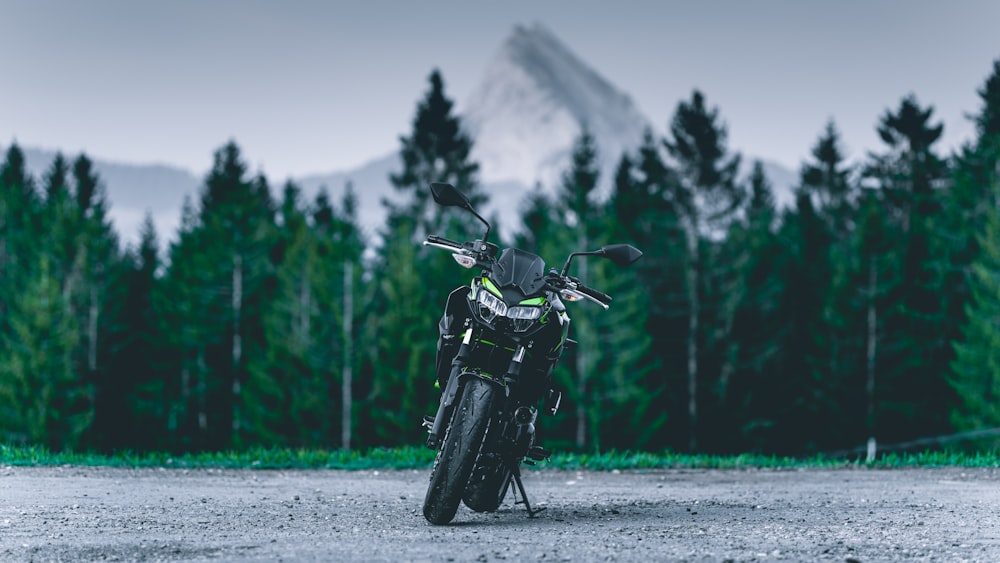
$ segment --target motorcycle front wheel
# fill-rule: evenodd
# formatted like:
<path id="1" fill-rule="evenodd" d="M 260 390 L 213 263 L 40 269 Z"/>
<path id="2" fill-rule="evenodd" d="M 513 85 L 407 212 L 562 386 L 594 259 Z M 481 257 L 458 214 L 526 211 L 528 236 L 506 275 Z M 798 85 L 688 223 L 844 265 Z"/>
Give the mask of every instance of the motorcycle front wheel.
<path id="1" fill-rule="evenodd" d="M 433 467 L 423 507 L 423 513 L 428 522 L 438 525 L 449 523 L 454 518 L 476 461 L 480 454 L 494 411 L 494 402 L 498 392 L 497 386 L 477 377 L 469 377 L 465 382 L 458 402 Z"/>
<path id="2" fill-rule="evenodd" d="M 472 474 L 463 496 L 463 502 L 470 509 L 477 512 L 495 512 L 503 501 L 509 488 L 512 476 L 511 472 L 498 457 L 485 464 L 477 465 Z"/>

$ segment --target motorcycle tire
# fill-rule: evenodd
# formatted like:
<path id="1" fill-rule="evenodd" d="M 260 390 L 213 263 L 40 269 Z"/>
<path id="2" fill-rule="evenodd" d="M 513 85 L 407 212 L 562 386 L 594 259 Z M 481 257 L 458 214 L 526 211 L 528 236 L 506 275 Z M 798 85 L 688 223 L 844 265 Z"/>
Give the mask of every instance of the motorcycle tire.
<path id="1" fill-rule="evenodd" d="M 494 401 L 498 390 L 495 385 L 476 377 L 469 377 L 463 385 L 460 398 L 433 467 L 423 507 L 423 513 L 428 522 L 437 525 L 447 524 L 454 518 L 476 461 L 480 454 L 494 412 Z"/>
<path id="2" fill-rule="evenodd" d="M 492 512 L 496 511 L 504 499 L 509 488 L 512 476 L 510 471 L 500 460 L 495 460 L 487 465 L 477 465 L 472 474 L 463 496 L 463 502 L 470 509 L 477 512 Z"/>

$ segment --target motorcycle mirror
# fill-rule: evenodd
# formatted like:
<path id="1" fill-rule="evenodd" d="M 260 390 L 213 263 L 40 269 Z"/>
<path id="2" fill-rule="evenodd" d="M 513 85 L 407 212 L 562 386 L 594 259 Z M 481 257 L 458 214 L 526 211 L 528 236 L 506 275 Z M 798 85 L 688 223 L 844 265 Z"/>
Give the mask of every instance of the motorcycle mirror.
<path id="1" fill-rule="evenodd" d="M 470 208 L 470 203 L 466 197 L 451 184 L 435 182 L 430 184 L 431 193 L 434 200 L 438 205 L 449 207 L 458 207 L 468 209 Z"/>
<path id="2" fill-rule="evenodd" d="M 608 259 L 620 267 L 628 266 L 636 262 L 643 254 L 639 249 L 627 244 L 614 244 L 605 246 L 596 251 L 582 252 L 575 252 L 570 254 L 561 272 L 563 276 L 567 275 L 569 269 L 572 261 L 575 256 L 600 256 Z"/>
<path id="3" fill-rule="evenodd" d="M 452 185 L 447 183 L 434 182 L 430 184 L 430 188 L 434 201 L 439 205 L 447 207 L 458 207 L 466 210 L 471 213 L 486 226 L 486 231 L 482 240 L 483 242 L 487 241 L 491 230 L 491 226 L 489 222 L 478 213 L 472 206 L 468 198 Z"/>
<path id="4" fill-rule="evenodd" d="M 620 267 L 625 267 L 633 264 L 644 255 L 640 250 L 628 244 L 613 244 L 602 247 L 599 252 L 603 257 L 607 258 Z"/>

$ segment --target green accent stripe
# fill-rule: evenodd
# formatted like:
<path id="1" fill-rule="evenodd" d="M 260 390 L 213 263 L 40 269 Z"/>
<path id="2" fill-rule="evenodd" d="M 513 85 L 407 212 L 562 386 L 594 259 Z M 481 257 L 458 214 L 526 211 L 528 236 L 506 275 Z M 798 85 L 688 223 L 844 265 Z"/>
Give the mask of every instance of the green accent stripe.
<path id="1" fill-rule="evenodd" d="M 544 297 L 538 297 L 534 298 L 523 300 L 518 305 L 533 306 L 539 306 L 544 305 L 546 301 Z"/>
<path id="2" fill-rule="evenodd" d="M 500 346 L 496 343 L 487 340 L 481 339 L 477 339 L 477 343 L 478 342 L 482 344 L 494 347 L 500 347 L 506 350 L 511 351 L 516 351 L 514 350 L 516 349 L 503 346 Z"/>
<path id="3" fill-rule="evenodd" d="M 489 291 L 497 296 L 497 297 L 502 298 L 502 293 L 494 284 L 489 278 L 483 276 L 482 280 L 484 285 Z"/>

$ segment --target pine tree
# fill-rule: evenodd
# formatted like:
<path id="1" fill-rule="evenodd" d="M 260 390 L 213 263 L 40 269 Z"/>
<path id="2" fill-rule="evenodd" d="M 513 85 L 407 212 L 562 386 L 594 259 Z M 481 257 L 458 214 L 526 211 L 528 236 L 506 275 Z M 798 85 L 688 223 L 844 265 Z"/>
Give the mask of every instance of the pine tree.
<path id="1" fill-rule="evenodd" d="M 588 307 L 595 315 L 594 329 L 588 334 L 581 334 L 581 345 L 597 351 L 594 366 L 596 377 L 590 390 L 590 448 L 597 451 L 658 448 L 662 441 L 663 428 L 667 421 L 667 412 L 660 408 L 664 388 L 648 388 L 648 383 L 656 378 L 657 358 L 649 354 L 654 337 L 645 330 L 651 298 L 638 280 L 638 272 L 634 268 L 622 269 L 608 262 L 595 260 L 590 275 L 591 283 L 614 298 L 608 311 Z M 629 428 L 630 432 L 622 432 L 621 428 Z"/>
<path id="2" fill-rule="evenodd" d="M 634 162 L 624 155 L 616 172 L 613 192 L 609 204 L 609 211 L 614 215 L 614 241 L 631 243 L 644 251 L 644 256 L 634 267 L 635 276 L 647 297 L 647 312 L 643 325 L 652 340 L 639 364 L 644 367 L 643 374 L 637 374 L 637 383 L 648 391 L 649 405 L 634 412 L 638 419 L 631 424 L 646 429 L 640 440 L 653 449 L 686 446 L 688 436 L 672 417 L 686 408 L 684 394 L 678 391 L 685 386 L 687 312 L 683 304 L 686 295 L 684 276 L 685 246 L 680 221 L 679 205 L 669 188 L 678 182 L 674 171 L 665 164 L 662 153 L 663 149 L 653 136 L 652 132 L 647 130 Z"/>
<path id="3" fill-rule="evenodd" d="M 992 73 L 987 78 L 982 88 L 977 92 L 983 102 L 983 108 L 975 119 L 978 134 L 981 141 L 993 140 L 1000 132 L 1000 58 L 993 63 Z"/>
<path id="4" fill-rule="evenodd" d="M 850 180 L 851 169 L 845 165 L 839 135 L 833 123 L 829 122 L 813 147 L 811 161 L 803 162 L 796 192 L 796 210 L 786 215 L 781 236 L 787 250 L 787 260 L 783 263 L 785 282 L 780 317 L 786 319 L 789 329 L 779 341 L 781 363 L 779 404 L 774 407 L 779 414 L 773 436 L 779 451 L 794 453 L 819 450 L 837 440 L 844 425 L 818 424 L 821 420 L 837 419 L 843 412 L 842 393 L 849 393 L 845 379 L 861 371 L 861 366 L 847 361 L 849 348 L 858 344 L 859 326 L 851 324 L 858 310 L 849 306 L 855 288 L 846 284 L 843 278 L 851 274 L 843 267 L 851 255 L 847 242 L 853 227 L 853 186 Z"/>
<path id="5" fill-rule="evenodd" d="M 43 178 L 43 188 L 46 202 L 52 205 L 61 197 L 69 195 L 68 175 L 70 170 L 69 165 L 65 158 L 61 153 L 57 153 L 52 163 L 46 172 Z"/>
<path id="6" fill-rule="evenodd" d="M 306 447 L 331 447 L 344 442 L 344 431 L 350 432 L 350 418 L 345 421 L 344 410 L 349 414 L 351 388 L 344 383 L 345 367 L 354 344 L 344 333 L 352 331 L 357 320 L 346 305 L 355 296 L 344 291 L 360 281 L 359 262 L 363 248 L 357 236 L 353 215 L 353 193 L 349 185 L 345 199 L 345 216 L 339 216 L 330 204 L 326 191 L 322 189 L 311 209 L 301 202 L 299 187 L 288 182 L 278 211 L 278 232 L 270 255 L 275 269 L 275 289 L 263 316 L 264 339 L 267 343 L 266 355 L 248 367 L 251 374 L 246 390 L 247 395 L 261 397 L 260 401 L 247 405 L 247 416 L 257 441 L 286 443 Z"/>
<path id="7" fill-rule="evenodd" d="M 972 298 L 966 309 L 966 322 L 963 327 L 963 339 L 954 345 L 956 356 L 951 365 L 951 375 L 949 382 L 960 397 L 960 406 L 951 411 L 951 422 L 957 429 L 973 430 L 1000 427 L 1000 328 L 996 321 L 1000 313 L 1000 235 L 1000 211 L 995 207 L 988 219 L 984 230 L 979 237 L 980 249 L 979 257 L 972 265 L 973 277 L 970 281 Z M 1000 183 L 995 180 L 992 185 L 994 196 L 1000 202 Z"/>
<path id="8" fill-rule="evenodd" d="M 91 443 L 101 445 L 119 432 L 127 412 L 121 385 L 109 380 L 108 366 L 113 349 L 110 340 L 112 331 L 116 328 L 111 321 L 117 314 L 121 301 L 121 286 L 117 284 L 117 278 L 124 274 L 124 267 L 118 244 L 118 238 L 108 217 L 108 204 L 103 188 L 90 160 L 82 153 L 73 163 L 72 172 L 75 215 L 66 218 L 75 234 L 76 245 L 74 270 L 71 274 L 75 279 L 73 300 L 76 318 L 81 329 L 81 343 L 76 352 L 78 371 L 94 388 L 95 394 L 93 398 L 95 414 Z"/>
<path id="9" fill-rule="evenodd" d="M 167 251 L 167 261 L 169 265 L 152 296 L 156 331 L 163 335 L 165 351 L 163 369 L 168 375 L 164 378 L 162 394 L 167 398 L 165 408 L 165 437 L 170 450 L 195 449 L 207 422 L 204 388 L 204 354 L 201 347 L 206 338 L 204 292 L 199 288 L 204 284 L 199 278 L 203 268 L 208 267 L 200 255 L 201 243 L 197 235 L 198 219 L 194 204 L 186 196 L 181 212 L 181 220 L 176 239 L 171 242 Z"/>
<path id="10" fill-rule="evenodd" d="M 732 247 L 726 254 L 743 256 L 739 278 L 744 282 L 731 290 L 736 301 L 730 334 L 733 345 L 730 349 L 732 372 L 725 380 L 720 379 L 716 392 L 718 404 L 714 415 L 719 422 L 714 438 L 714 450 L 729 451 L 763 450 L 773 439 L 777 408 L 774 394 L 780 378 L 776 377 L 782 347 L 780 343 L 785 327 L 780 315 L 780 299 L 785 290 L 783 280 L 779 274 L 783 267 L 784 248 L 776 234 L 777 212 L 771 185 L 764 173 L 760 161 L 754 163 L 748 182 L 749 199 L 745 218 L 733 225 L 725 244 Z"/>
<path id="11" fill-rule="evenodd" d="M 899 249 L 901 255 L 899 283 L 892 298 L 893 309 L 886 318 L 886 330 L 891 342 L 886 348 L 885 413 L 879 415 L 881 430 L 891 440 L 938 434 L 947 431 L 947 398 L 949 389 L 943 377 L 950 354 L 942 337 L 942 311 L 938 297 L 942 291 L 932 266 L 931 245 L 934 221 L 940 216 L 942 193 L 934 188 L 941 184 L 947 172 L 945 164 L 934 152 L 933 144 L 940 139 L 944 126 L 931 124 L 932 108 L 923 109 L 912 95 L 904 98 L 896 112 L 887 112 L 881 117 L 877 130 L 888 147 L 888 153 L 873 156 L 866 174 L 882 191 L 901 236 Z"/>
<path id="12" fill-rule="evenodd" d="M 396 242 L 383 249 L 381 258 L 386 265 L 386 276 L 378 282 L 378 303 L 383 305 L 373 312 L 381 329 L 377 331 L 378 359 L 372 359 L 375 369 L 368 400 L 370 421 L 380 442 L 395 445 L 415 441 L 418 437 L 420 416 L 433 412 L 433 388 L 436 345 L 435 323 L 443 306 L 445 296 L 441 294 L 436 301 L 425 300 L 428 293 L 438 293 L 426 285 L 437 282 L 437 278 L 428 279 L 426 263 L 418 257 L 418 247 L 413 244 L 400 244 Z M 410 221 L 403 220 L 391 226 L 390 236 L 406 242 L 414 226 Z"/>
<path id="13" fill-rule="evenodd" d="M 848 223 L 851 213 L 852 184 L 850 180 L 851 170 L 845 163 L 845 157 L 842 152 L 840 136 L 832 119 L 827 125 L 811 151 L 814 161 L 803 164 L 800 176 L 801 187 L 814 198 L 813 205 L 821 211 L 831 230 L 840 241 L 846 236 L 849 227 Z"/>
<path id="14" fill-rule="evenodd" d="M 831 341 L 825 318 L 832 274 L 830 257 L 833 238 L 822 211 L 815 207 L 810 193 L 803 187 L 796 193 L 796 209 L 786 215 L 779 236 L 789 252 L 782 274 L 785 284 L 780 313 L 786 325 L 785 335 L 781 342 L 780 380 L 777 387 L 779 415 L 775 449 L 784 453 L 820 450 L 830 425 L 820 423 L 834 406 L 827 386 L 830 382 L 829 358 Z"/>
<path id="15" fill-rule="evenodd" d="M 884 351 L 892 342 L 886 326 L 893 310 L 896 289 L 900 283 L 900 255 L 896 250 L 900 243 L 901 232 L 892 224 L 886 199 L 876 190 L 867 190 L 862 194 L 858 218 L 858 225 L 851 244 L 851 255 L 855 259 L 847 266 L 849 273 L 845 285 L 849 291 L 847 295 L 859 320 L 854 323 L 861 345 L 861 353 L 855 365 L 863 368 L 856 371 L 864 374 L 864 416 L 845 417 L 849 420 L 864 421 L 862 435 L 857 424 L 847 430 L 849 435 L 874 439 L 883 433 L 880 419 L 881 403 L 885 401 L 888 389 L 883 380 L 890 375 L 891 366 Z M 854 394 L 853 402 L 849 394 L 843 398 L 845 404 L 861 405 L 861 392 Z M 861 389 L 861 385 L 846 384 L 845 389 Z"/>
<path id="16" fill-rule="evenodd" d="M 366 283 L 363 256 L 366 250 L 366 243 L 358 224 L 357 211 L 357 200 L 353 186 L 350 182 L 346 187 L 338 221 L 322 223 L 317 215 L 317 220 L 321 234 L 325 225 L 328 241 L 330 235 L 341 259 L 340 264 L 330 264 L 336 273 L 337 268 L 343 272 L 343 287 L 339 296 L 341 330 L 339 336 L 342 344 L 339 362 L 341 382 L 341 406 L 340 447 L 347 450 L 357 444 L 355 424 L 357 417 L 354 407 L 356 390 L 355 375 L 360 364 L 357 351 L 363 315 L 361 304 L 370 284 Z M 318 198 L 317 207 L 322 208 Z"/>
<path id="17" fill-rule="evenodd" d="M 368 351 L 368 364 L 373 373 L 365 410 L 366 422 L 383 442 L 389 444 L 414 443 L 423 432 L 419 425 L 422 416 L 436 410 L 436 395 L 433 391 L 437 323 L 448 294 L 455 287 L 468 282 L 447 253 L 419 246 L 427 234 L 437 234 L 464 241 L 482 228 L 466 214 L 431 209 L 429 202 L 429 183 L 449 182 L 465 194 L 474 205 L 481 205 L 487 198 L 479 191 L 476 175 L 479 165 L 469 160 L 472 142 L 462 129 L 459 118 L 453 114 L 453 103 L 446 97 L 440 73 L 435 70 L 429 75 L 430 88 L 423 100 L 418 103 L 410 135 L 400 138 L 403 170 L 389 178 L 405 200 L 397 204 L 385 203 L 389 212 L 373 274 L 376 281 L 371 309 L 365 313 L 373 325 L 364 330 L 377 335 L 377 347 Z"/>
<path id="18" fill-rule="evenodd" d="M 266 347 L 260 322 L 262 309 L 267 303 L 268 280 L 271 276 L 267 245 L 273 228 L 273 209 L 266 180 L 261 177 L 249 178 L 238 147 L 230 141 L 215 153 L 213 168 L 207 177 L 197 213 L 190 205 L 185 212 L 178 241 L 171 246 L 169 264 L 164 283 L 164 331 L 172 340 L 175 372 L 178 376 L 178 399 L 169 424 L 182 448 L 219 448 L 250 443 L 255 439 L 255 429 L 247 429 L 247 412 L 255 409 L 253 402 L 266 401 L 265 397 L 243 394 L 250 373 L 248 366 L 260 361 Z"/>
<path id="19" fill-rule="evenodd" d="M 162 451 L 168 448 L 167 422 L 170 405 L 163 347 L 154 308 L 159 279 L 157 274 L 160 264 L 157 236 L 151 215 L 147 213 L 140 230 L 139 246 L 127 248 L 123 258 L 124 272 L 115 282 L 113 293 L 121 295 L 121 306 L 113 314 L 114 329 L 110 336 L 112 352 L 108 364 L 106 382 L 111 397 L 104 397 L 104 409 L 98 406 L 95 427 L 100 427 L 100 418 L 107 415 L 102 410 L 110 409 L 115 415 L 108 418 L 104 447 L 108 449 L 126 449 L 142 451 Z"/>
<path id="20" fill-rule="evenodd" d="M 328 387 L 331 383 L 316 371 L 312 357 L 316 306 L 314 288 L 317 284 L 314 269 L 317 263 L 315 238 L 306 220 L 307 213 L 300 199 L 300 187 L 289 181 L 284 187 L 277 211 L 277 229 L 272 239 L 269 255 L 275 274 L 274 296 L 262 313 L 263 340 L 268 344 L 258 361 L 249 363 L 247 383 L 242 392 L 257 399 L 244 403 L 245 428 L 250 442 L 267 443 L 284 443 L 301 447 L 321 447 L 330 433 L 329 422 L 333 417 L 314 417 L 317 409 L 329 410 Z"/>
<path id="21" fill-rule="evenodd" d="M 945 331 L 954 353 L 950 366 L 949 382 L 957 395 L 957 401 L 951 410 L 950 420 L 956 428 L 971 429 L 997 425 L 994 415 L 995 407 L 988 398 L 995 393 L 995 375 L 987 370 L 996 353 L 992 348 L 991 308 L 995 308 L 995 297 L 988 293 L 993 282 L 987 274 L 995 269 L 997 215 L 1000 180 L 1000 60 L 994 62 L 992 72 L 978 93 L 982 101 L 982 109 L 974 118 L 977 128 L 977 139 L 961 148 L 953 172 L 954 181 L 944 201 L 941 225 L 936 229 L 937 241 L 935 252 L 940 275 L 945 289 Z"/>
<path id="22" fill-rule="evenodd" d="M 16 143 L 7 150 L 5 159 L 0 168 L 0 290 L 0 316 L 7 311 L 13 296 L 17 295 L 17 288 L 23 287 L 23 278 L 27 273 L 31 263 L 31 257 L 37 250 L 37 234 L 40 229 L 39 218 L 41 204 L 35 186 L 34 179 L 26 172 L 24 154 Z"/>
<path id="23" fill-rule="evenodd" d="M 639 280 L 639 271 L 636 267 L 622 268 L 605 260 L 591 259 L 584 282 L 612 296 L 613 300 L 608 311 L 585 303 L 573 316 L 574 323 L 584 311 L 592 320 L 592 328 L 578 331 L 581 347 L 591 350 L 593 367 L 588 391 L 589 429 L 589 447 L 593 450 L 648 448 L 660 438 L 667 413 L 658 408 L 663 389 L 650 389 L 646 383 L 657 376 L 653 372 L 658 360 L 649 354 L 653 340 L 647 329 L 651 298 Z M 595 239 L 594 247 L 605 244 L 622 242 L 618 235 L 610 200 L 600 205 L 591 230 Z M 634 432 L 622 433 L 620 428 L 633 428 Z"/>
<path id="24" fill-rule="evenodd" d="M 555 239 L 558 229 L 553 226 L 556 218 L 553 204 L 540 185 L 536 185 L 534 190 L 525 197 L 520 207 L 520 214 L 522 218 L 523 229 L 515 234 L 514 246 L 544 257 L 547 249 Z"/>
<path id="25" fill-rule="evenodd" d="M 946 289 L 944 293 L 948 339 L 952 341 L 961 339 L 960 327 L 964 324 L 964 309 L 971 300 L 969 285 L 972 276 L 971 264 L 979 254 L 978 240 L 994 207 L 993 184 L 998 173 L 997 164 L 1000 158 L 1000 67 L 1000 59 L 993 64 L 993 71 L 979 91 L 982 107 L 974 117 L 978 134 L 974 141 L 963 146 L 955 158 L 951 186 L 943 198 L 941 218 L 935 222 L 935 250 L 938 272 Z"/>
<path id="26" fill-rule="evenodd" d="M 30 279 L 30 283 L 12 309 L 7 321 L 10 330 L 5 347 L 10 354 L 4 363 L 0 379 L 6 383 L 0 392 L 2 425 L 9 440 L 33 445 L 42 444 L 56 451 L 76 447 L 91 422 L 92 412 L 86 401 L 90 392 L 74 371 L 70 354 L 79 339 L 78 330 L 57 278 L 53 274 L 48 256 L 42 254 L 37 270 Z"/>
<path id="27" fill-rule="evenodd" d="M 470 159 L 473 142 L 470 136 L 462 130 L 460 118 L 453 114 L 454 103 L 445 95 L 444 82 L 439 71 L 434 69 L 429 77 L 430 89 L 419 103 L 413 121 L 411 134 L 400 138 L 401 146 L 400 155 L 404 170 L 390 175 L 390 179 L 395 188 L 408 199 L 401 209 L 387 203 L 392 212 L 419 217 L 417 237 L 421 237 L 441 226 L 440 214 L 430 206 L 429 184 L 433 182 L 449 182 L 468 197 L 474 207 L 480 208 L 487 198 L 478 188 L 477 176 L 479 165 Z"/>
<path id="28" fill-rule="evenodd" d="M 10 307 L 6 320 L 5 347 L 11 355 L 4 378 L 10 382 L 4 394 L 9 401 L 7 412 L 13 428 L 19 429 L 22 438 L 58 449 L 80 446 L 94 415 L 93 386 L 81 360 L 83 323 L 79 305 L 87 291 L 84 219 L 71 193 L 68 181 L 69 165 L 59 153 L 43 178 L 44 201 L 37 216 L 35 243 L 24 247 L 25 254 L 20 257 L 22 268 L 12 277 L 17 303 Z M 13 168 L 4 170 L 6 179 L 16 181 L 24 175 Z M 78 182 L 85 181 L 96 186 L 96 177 L 78 178 Z M 21 286 L 17 286 L 17 279 L 26 282 Z M 86 161 L 80 170 L 88 171 Z"/>
<path id="29" fill-rule="evenodd" d="M 718 354 L 729 338 L 725 333 L 708 333 L 700 325 L 703 316 L 721 303 L 702 303 L 703 277 L 727 276 L 726 265 L 713 261 L 714 248 L 701 248 L 705 242 L 719 237 L 729 226 L 743 200 L 736 178 L 740 158 L 738 154 L 730 155 L 726 146 L 727 130 L 720 120 L 717 108 L 707 108 L 702 92 L 694 90 L 690 102 L 680 101 L 671 122 L 669 136 L 663 143 L 676 165 L 678 183 L 670 190 L 672 200 L 677 203 L 685 236 L 687 253 L 686 274 L 688 317 L 687 337 L 688 449 L 695 452 L 698 448 L 698 421 L 699 379 L 707 376 L 699 366 L 699 360 L 705 353 L 703 346 Z M 716 308 L 723 316 L 709 321 L 715 326 L 730 326 L 731 307 Z"/>
<path id="30" fill-rule="evenodd" d="M 557 201 L 561 202 L 566 212 L 565 232 L 569 237 L 566 246 L 576 251 L 590 250 L 595 234 L 597 205 L 592 195 L 597 186 L 599 171 L 597 164 L 597 151 L 593 136 L 584 128 L 574 144 L 571 156 L 571 168 L 564 174 Z M 591 347 L 583 346 L 576 349 L 575 364 L 572 369 L 575 382 L 569 382 L 570 394 L 576 405 L 576 431 L 575 441 L 577 448 L 583 449 L 588 441 L 588 419 L 594 425 L 599 412 L 589 403 L 588 390 L 588 379 L 592 377 L 596 358 L 590 353 Z M 573 316 L 574 333 L 585 334 L 593 331 L 594 319 L 591 311 L 579 310 Z M 591 283 L 589 274 L 591 267 L 589 260 L 577 260 L 575 267 L 578 277 L 587 283 Z"/>
<path id="31" fill-rule="evenodd" d="M 556 385 L 567 392 L 565 404 L 575 406 L 576 416 L 542 417 L 540 433 L 546 444 L 588 450 L 633 447 L 637 440 L 644 445 L 660 431 L 659 425 L 648 425 L 637 435 L 615 432 L 620 426 L 639 427 L 650 417 L 663 417 L 649 406 L 656 397 L 641 386 L 647 377 L 649 339 L 645 325 L 647 297 L 634 269 L 621 270 L 609 262 L 595 258 L 579 258 L 574 261 L 570 275 L 615 297 L 607 312 L 589 303 L 571 304 L 569 314 L 572 320 L 570 337 L 579 340 L 580 345 L 567 351 L 554 372 Z M 573 251 L 591 250 L 612 242 L 619 242 L 619 223 L 615 221 L 612 200 L 600 202 L 595 195 L 599 175 L 595 140 L 584 127 L 574 143 L 570 166 L 564 173 L 554 203 L 539 189 L 527 196 L 522 206 L 524 228 L 515 238 L 517 247 L 533 252 L 547 260 L 550 267 L 559 267 L 563 258 Z"/>
<path id="32" fill-rule="evenodd" d="M 40 323 L 45 321 L 28 304 L 29 295 L 36 296 L 40 289 L 37 285 L 42 262 L 41 227 L 40 220 L 41 202 L 35 189 L 34 180 L 26 171 L 23 151 L 14 143 L 8 150 L 0 171 L 0 428 L 3 441 L 18 443 L 44 443 L 48 437 L 45 430 L 44 413 L 40 416 L 30 410 L 40 396 L 39 373 L 29 364 L 41 362 L 31 342 L 24 342 L 24 337 L 34 337 L 30 330 L 32 317 Z M 46 407 L 44 398 L 38 406 L 43 411 Z M 22 331 L 25 326 L 30 327 L 27 332 Z"/>
<path id="33" fill-rule="evenodd" d="M 871 163 L 865 172 L 866 176 L 874 180 L 884 192 L 904 233 L 910 233 L 911 227 L 921 229 L 920 221 L 925 220 L 938 208 L 933 193 L 933 188 L 946 172 L 945 163 L 933 152 L 932 145 L 939 140 L 943 131 L 943 124 L 930 124 L 933 107 L 921 108 L 914 95 L 910 95 L 902 100 L 897 112 L 886 111 L 880 119 L 876 130 L 889 149 L 886 154 L 871 154 Z"/>
<path id="34" fill-rule="evenodd" d="M 64 301 L 71 308 L 82 275 L 82 264 L 79 258 L 81 248 L 79 244 L 80 230 L 79 214 L 69 187 L 68 177 L 70 169 L 68 163 L 61 153 L 57 153 L 52 163 L 43 176 L 42 189 L 45 197 L 41 215 L 44 225 L 42 232 L 42 248 L 49 258 Z"/>
<path id="35" fill-rule="evenodd" d="M 41 203 L 35 188 L 34 179 L 26 172 L 24 154 L 14 143 L 7 151 L 5 160 L 0 167 L 0 336 L 10 330 L 5 321 L 11 308 L 25 288 L 40 249 L 40 213 Z"/>

